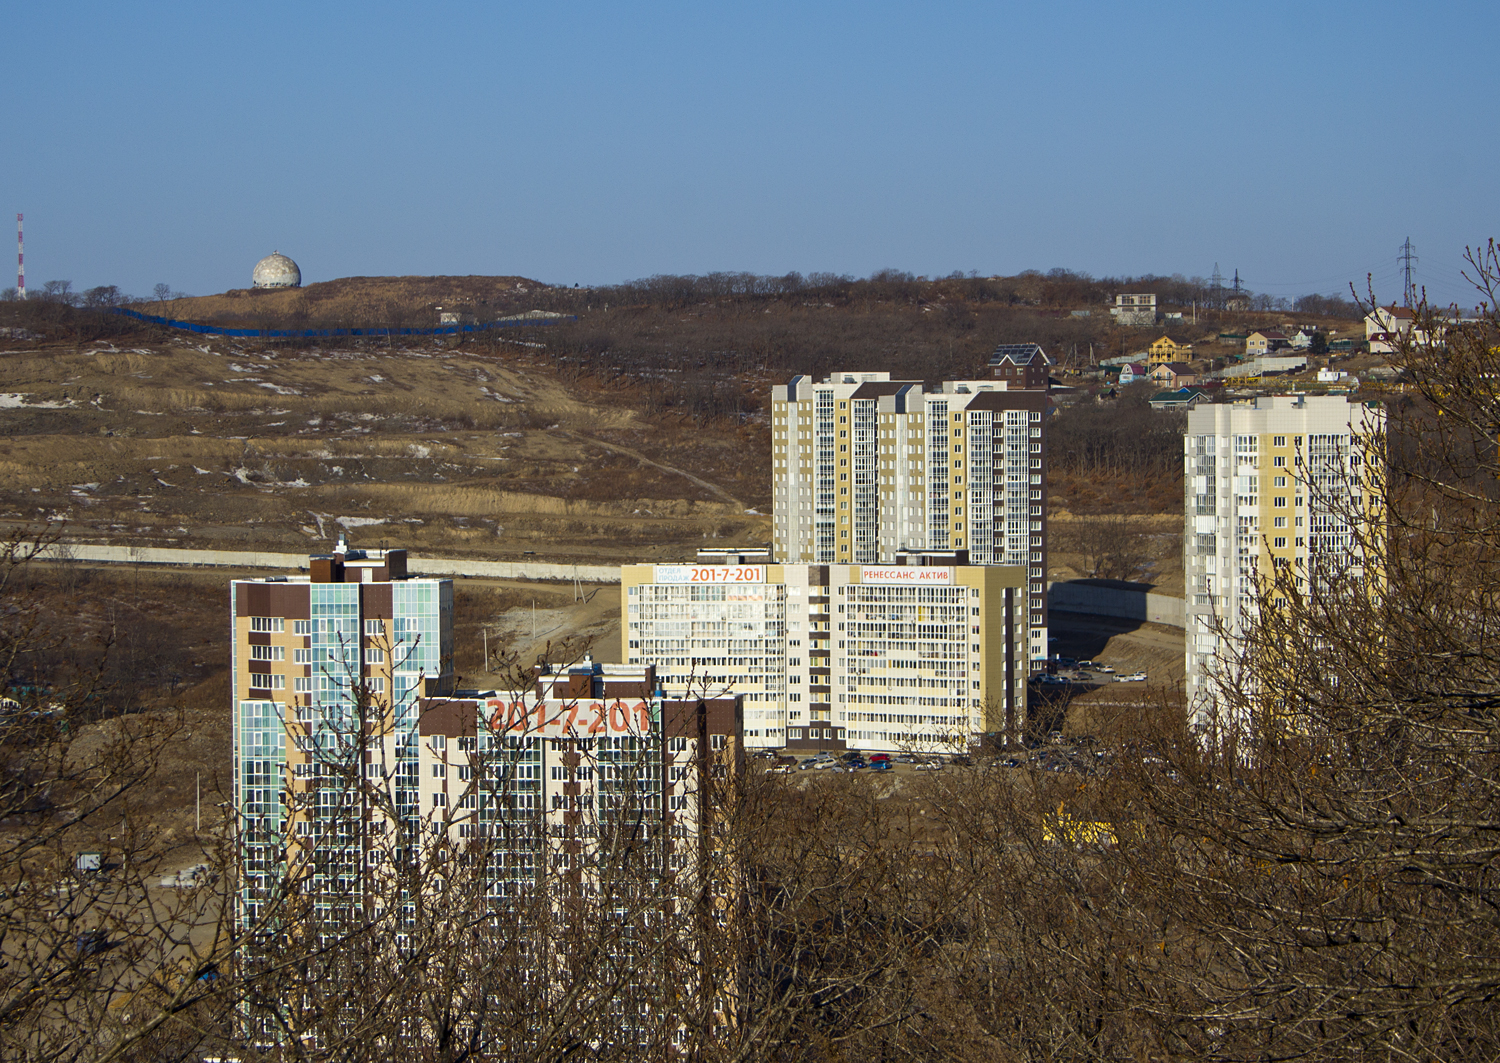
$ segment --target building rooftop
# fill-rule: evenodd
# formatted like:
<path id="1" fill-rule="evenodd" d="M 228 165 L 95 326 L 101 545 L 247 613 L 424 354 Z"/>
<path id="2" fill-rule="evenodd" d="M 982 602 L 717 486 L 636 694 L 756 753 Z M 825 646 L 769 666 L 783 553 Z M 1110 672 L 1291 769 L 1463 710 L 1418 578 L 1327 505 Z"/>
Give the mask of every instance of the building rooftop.
<path id="1" fill-rule="evenodd" d="M 1000 344 L 993 352 L 988 364 L 993 367 L 1008 362 L 1017 365 L 1052 365 L 1052 361 L 1037 343 L 1023 343 L 1021 344 Z"/>

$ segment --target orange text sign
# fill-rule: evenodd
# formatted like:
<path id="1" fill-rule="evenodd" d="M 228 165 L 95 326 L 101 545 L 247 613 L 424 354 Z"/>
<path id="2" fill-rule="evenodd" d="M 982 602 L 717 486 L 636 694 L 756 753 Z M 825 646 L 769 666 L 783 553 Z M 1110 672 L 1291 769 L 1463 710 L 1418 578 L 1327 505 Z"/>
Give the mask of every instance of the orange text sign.
<path id="1" fill-rule="evenodd" d="M 586 738 L 602 736 L 614 737 L 627 735 L 644 736 L 653 732 L 653 703 L 639 699 L 567 700 L 526 701 L 488 698 L 486 702 L 490 728 L 495 733 L 551 738 Z"/>

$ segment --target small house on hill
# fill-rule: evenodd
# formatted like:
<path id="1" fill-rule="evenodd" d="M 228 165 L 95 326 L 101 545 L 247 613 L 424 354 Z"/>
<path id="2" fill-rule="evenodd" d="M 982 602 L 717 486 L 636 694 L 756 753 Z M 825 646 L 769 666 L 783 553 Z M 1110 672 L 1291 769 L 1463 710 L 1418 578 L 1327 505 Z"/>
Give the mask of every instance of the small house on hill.
<path id="1" fill-rule="evenodd" d="M 1002 344 L 995 349 L 988 363 L 995 377 L 1006 382 L 1007 390 L 1047 390 L 1049 383 L 1048 369 L 1054 364 L 1038 344 L 1031 343 L 1017 344 Z"/>
<path id="2" fill-rule="evenodd" d="M 1110 313 L 1120 325 L 1146 327 L 1156 323 L 1157 309 L 1157 296 L 1152 293 L 1116 294 L 1114 304 L 1110 309 Z"/>
<path id="3" fill-rule="evenodd" d="M 1175 362 L 1184 362 L 1190 359 L 1192 354 L 1192 344 L 1180 344 L 1164 335 L 1149 346 L 1149 362 L 1153 365 Z"/>
<path id="4" fill-rule="evenodd" d="M 1126 386 L 1146 378 L 1147 372 L 1145 365 L 1138 363 L 1128 363 L 1120 368 L 1119 385 Z"/>
<path id="5" fill-rule="evenodd" d="M 1249 334 L 1246 339 L 1246 357 L 1255 357 L 1264 355 L 1281 348 L 1290 346 L 1290 342 L 1286 334 L 1278 330 L 1257 330 Z"/>
<path id="6" fill-rule="evenodd" d="M 1185 387 L 1177 390 L 1160 392 L 1153 396 L 1148 402 L 1153 409 L 1168 409 L 1191 408 L 1202 402 L 1208 401 L 1208 396 L 1200 390 Z"/>
<path id="7" fill-rule="evenodd" d="M 1155 383 L 1169 389 L 1174 389 L 1194 385 L 1197 381 L 1197 377 L 1186 363 L 1179 362 L 1157 364 L 1150 370 L 1149 377 Z"/>

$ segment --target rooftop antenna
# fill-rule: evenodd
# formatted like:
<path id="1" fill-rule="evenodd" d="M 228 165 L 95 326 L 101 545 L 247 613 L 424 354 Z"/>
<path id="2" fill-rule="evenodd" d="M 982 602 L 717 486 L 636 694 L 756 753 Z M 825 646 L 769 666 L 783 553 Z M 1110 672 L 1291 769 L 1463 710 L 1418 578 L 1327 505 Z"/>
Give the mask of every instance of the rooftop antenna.
<path id="1" fill-rule="evenodd" d="M 24 271 L 23 214 L 18 212 L 16 216 L 18 229 L 18 265 L 17 298 L 23 300 L 27 299 Z"/>
<path id="2" fill-rule="evenodd" d="M 1404 282 L 1404 304 L 1408 309 L 1412 306 L 1416 296 L 1413 278 L 1413 264 L 1420 260 L 1414 254 L 1409 235 L 1403 244 L 1397 262 L 1403 266 Z"/>

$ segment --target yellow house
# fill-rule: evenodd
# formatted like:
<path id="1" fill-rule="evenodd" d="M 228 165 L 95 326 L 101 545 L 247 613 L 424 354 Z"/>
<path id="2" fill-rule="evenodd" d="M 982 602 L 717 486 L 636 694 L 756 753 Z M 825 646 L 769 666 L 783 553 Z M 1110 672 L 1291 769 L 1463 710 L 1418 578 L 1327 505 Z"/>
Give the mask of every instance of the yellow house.
<path id="1" fill-rule="evenodd" d="M 1149 363 L 1153 365 L 1165 363 L 1190 361 L 1192 353 L 1192 344 L 1178 344 L 1169 337 L 1164 335 L 1149 346 Z"/>

